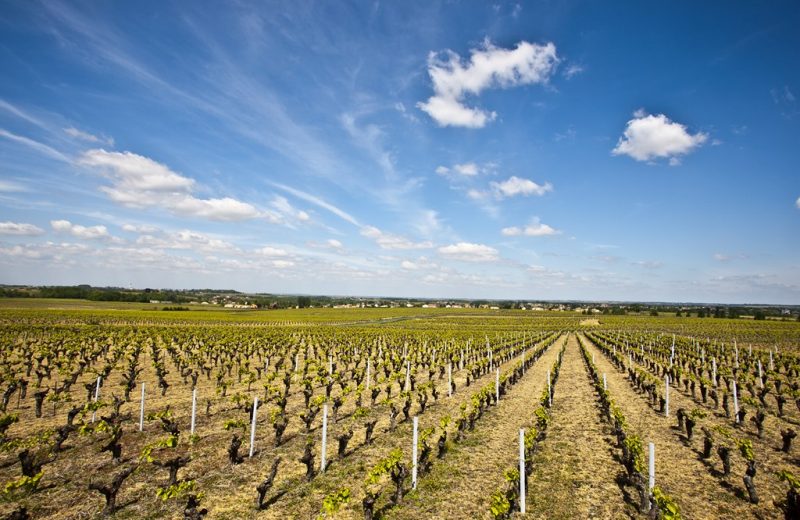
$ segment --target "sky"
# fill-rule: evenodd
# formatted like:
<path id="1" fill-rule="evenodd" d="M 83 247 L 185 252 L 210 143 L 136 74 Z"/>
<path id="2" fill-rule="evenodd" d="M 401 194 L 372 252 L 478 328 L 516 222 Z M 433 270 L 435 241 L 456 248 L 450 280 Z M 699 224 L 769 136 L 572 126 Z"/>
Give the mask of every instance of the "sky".
<path id="1" fill-rule="evenodd" d="M 0 3 L 0 284 L 236 289 L 247 292 L 448 298 L 561 299 L 800 304 L 800 6 L 795 2 L 481 2 L 194 2 L 33 1 Z"/>

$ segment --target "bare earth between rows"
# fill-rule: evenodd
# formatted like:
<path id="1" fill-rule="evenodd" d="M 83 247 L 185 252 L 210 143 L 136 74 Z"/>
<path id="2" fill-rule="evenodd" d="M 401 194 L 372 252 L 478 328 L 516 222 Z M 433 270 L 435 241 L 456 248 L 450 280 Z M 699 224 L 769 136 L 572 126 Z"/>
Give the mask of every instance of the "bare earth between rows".
<path id="1" fill-rule="evenodd" d="M 445 458 L 434 463 L 431 473 L 420 480 L 417 491 L 407 496 L 402 504 L 386 516 L 391 519 L 420 519 L 491 518 L 489 511 L 489 495 L 504 482 L 503 472 L 518 462 L 518 428 L 529 426 L 533 421 L 533 414 L 542 391 L 546 386 L 546 371 L 551 368 L 565 339 L 563 335 L 549 349 L 501 399 L 499 405 L 489 410 L 476 424 L 475 430 L 467 433 L 463 442 L 453 448 Z"/>
<path id="2" fill-rule="evenodd" d="M 674 417 L 666 418 L 648 405 L 646 398 L 635 391 L 624 374 L 614 367 L 589 340 L 583 337 L 584 342 L 594 357 L 594 361 L 600 373 L 606 373 L 608 388 L 612 398 L 624 414 L 629 424 L 630 432 L 640 435 L 644 443 L 654 442 L 656 454 L 656 484 L 675 499 L 684 518 L 699 519 L 742 518 L 764 518 L 756 513 L 757 509 L 722 485 L 695 452 L 684 444 L 678 431 L 671 428 L 676 422 Z M 619 472 L 623 467 L 618 464 Z"/>
<path id="3" fill-rule="evenodd" d="M 574 335 L 570 335 L 564 355 L 552 410 L 552 421 L 534 459 L 534 470 L 528 482 L 527 512 L 531 518 L 552 519 L 597 518 L 621 518 L 631 512 L 631 507 L 625 504 L 623 494 L 612 478 L 618 466 L 613 456 L 613 439 L 607 432 L 607 427 L 601 422 L 594 389 Z"/>

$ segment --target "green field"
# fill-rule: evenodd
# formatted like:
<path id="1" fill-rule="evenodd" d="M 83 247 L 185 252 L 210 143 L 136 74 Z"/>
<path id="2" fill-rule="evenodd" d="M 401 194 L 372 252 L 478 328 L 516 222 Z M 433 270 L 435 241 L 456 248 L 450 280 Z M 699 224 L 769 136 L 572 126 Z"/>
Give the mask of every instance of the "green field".
<path id="1" fill-rule="evenodd" d="M 780 452 L 783 434 L 800 424 L 798 373 L 800 323 L 665 316 L 586 316 L 575 313 L 510 310 L 421 308 L 234 310 L 205 306 L 170 312 L 154 304 L 98 303 L 76 300 L 0 299 L 0 338 L 3 342 L 0 390 L 3 394 L 0 478 L 4 486 L 2 515 L 24 508 L 35 518 L 84 518 L 114 513 L 117 518 L 181 518 L 192 499 L 213 518 L 370 518 L 503 518 L 640 517 L 636 480 L 646 466 L 646 442 L 655 442 L 661 460 L 656 470 L 661 513 L 676 505 L 689 518 L 767 518 L 781 516 L 789 486 L 776 475 L 781 470 L 797 471 L 796 447 Z M 514 513 L 518 429 L 526 430 L 527 514 Z M 412 490 L 412 420 L 419 417 L 419 486 Z M 732 471 L 725 475 L 720 456 L 701 457 L 705 439 L 730 451 Z M 754 504 L 741 478 L 754 459 L 759 469 L 753 481 L 762 499 Z M 322 407 L 330 411 L 326 440 L 328 467 L 321 471 Z M 731 413 L 732 381 L 738 382 L 738 404 L 746 417 L 738 427 Z M 663 413 L 664 375 L 672 377 L 672 417 Z M 253 399 L 259 397 L 253 458 L 249 456 Z M 678 409 L 696 425 L 694 438 L 675 422 Z M 192 390 L 197 392 L 196 434 L 190 433 Z M 144 430 L 138 431 L 142 383 L 146 388 Z M 644 453 L 629 450 L 636 442 L 644 442 Z M 107 504 L 98 488 L 114 496 Z"/>

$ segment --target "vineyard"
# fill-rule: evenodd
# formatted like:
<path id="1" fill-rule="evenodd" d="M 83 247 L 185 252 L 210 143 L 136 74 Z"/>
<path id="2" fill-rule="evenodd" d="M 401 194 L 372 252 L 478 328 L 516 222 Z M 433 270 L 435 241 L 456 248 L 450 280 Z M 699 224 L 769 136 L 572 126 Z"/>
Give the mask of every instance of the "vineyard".
<path id="1" fill-rule="evenodd" d="M 303 309 L 283 311 L 160 311 L 139 306 L 16 306 L 4 301 L 0 307 L 0 481 L 3 495 L 0 513 L 5 518 L 352 518 L 357 519 L 488 518 L 800 518 L 800 457 L 795 440 L 800 424 L 800 323 L 611 315 L 588 321 L 575 314 L 467 309 Z"/>

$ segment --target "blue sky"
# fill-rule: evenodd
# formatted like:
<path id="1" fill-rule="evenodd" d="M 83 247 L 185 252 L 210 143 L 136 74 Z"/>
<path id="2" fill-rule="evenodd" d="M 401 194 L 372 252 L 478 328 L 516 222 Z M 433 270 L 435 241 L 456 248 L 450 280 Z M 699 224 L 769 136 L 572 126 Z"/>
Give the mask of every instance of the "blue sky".
<path id="1" fill-rule="evenodd" d="M 205 2 L 65 2 L 4 2 L 0 10 L 0 283 L 75 284 L 180 288 L 233 288 L 241 291 L 434 297 L 800 303 L 800 26 L 800 10 L 794 2 L 377 2 Z"/>

